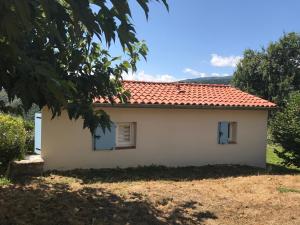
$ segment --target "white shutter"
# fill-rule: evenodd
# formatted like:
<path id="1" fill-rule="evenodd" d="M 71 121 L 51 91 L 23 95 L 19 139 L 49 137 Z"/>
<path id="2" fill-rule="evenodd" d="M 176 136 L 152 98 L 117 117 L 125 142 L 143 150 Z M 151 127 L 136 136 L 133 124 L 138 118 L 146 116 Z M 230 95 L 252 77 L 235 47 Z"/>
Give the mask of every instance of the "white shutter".
<path id="1" fill-rule="evenodd" d="M 117 146 L 122 147 L 134 146 L 134 123 L 118 123 L 117 126 Z"/>

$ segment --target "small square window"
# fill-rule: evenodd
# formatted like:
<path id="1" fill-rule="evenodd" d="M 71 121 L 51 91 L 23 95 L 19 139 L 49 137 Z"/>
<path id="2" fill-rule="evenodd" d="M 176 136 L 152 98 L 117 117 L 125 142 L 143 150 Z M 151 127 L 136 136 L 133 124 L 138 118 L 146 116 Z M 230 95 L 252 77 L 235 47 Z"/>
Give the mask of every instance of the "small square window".
<path id="1" fill-rule="evenodd" d="M 237 122 L 233 122 L 223 121 L 224 122 L 219 122 L 218 129 L 218 143 L 221 144 L 236 144 L 237 142 Z"/>
<path id="2" fill-rule="evenodd" d="M 116 147 L 119 148 L 135 148 L 136 142 L 135 138 L 136 134 L 136 124 L 133 122 L 123 122 L 121 123 L 117 123 L 116 136 Z"/>

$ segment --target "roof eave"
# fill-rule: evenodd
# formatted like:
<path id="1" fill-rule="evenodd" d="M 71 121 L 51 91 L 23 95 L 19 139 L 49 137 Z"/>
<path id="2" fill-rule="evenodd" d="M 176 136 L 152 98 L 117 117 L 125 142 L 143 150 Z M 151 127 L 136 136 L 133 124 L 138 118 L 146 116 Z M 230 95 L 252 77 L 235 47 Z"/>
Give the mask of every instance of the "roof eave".
<path id="1" fill-rule="evenodd" d="M 228 106 L 222 105 L 218 106 L 210 105 L 187 105 L 175 104 L 177 105 L 169 104 L 123 104 L 97 103 L 93 103 L 94 106 L 99 107 L 103 107 L 124 108 L 157 108 L 178 109 L 218 109 L 239 110 L 273 110 L 278 108 L 275 106 L 268 107 L 262 106 Z"/>

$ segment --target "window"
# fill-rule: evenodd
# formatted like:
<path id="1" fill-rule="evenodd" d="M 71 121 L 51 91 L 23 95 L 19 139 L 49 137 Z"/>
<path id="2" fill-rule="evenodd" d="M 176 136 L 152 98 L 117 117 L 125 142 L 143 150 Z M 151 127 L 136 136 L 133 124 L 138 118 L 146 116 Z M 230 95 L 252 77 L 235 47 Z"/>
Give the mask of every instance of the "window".
<path id="1" fill-rule="evenodd" d="M 93 134 L 94 150 L 107 150 L 124 149 L 135 148 L 136 142 L 136 123 L 132 122 L 124 122 L 120 123 L 112 123 L 109 131 L 107 128 L 104 133 L 100 125 Z"/>
<path id="2" fill-rule="evenodd" d="M 122 123 L 117 123 L 116 142 L 116 147 L 118 148 L 122 148 L 135 147 L 135 130 L 136 126 L 135 123 L 131 122 L 132 123 L 126 122 Z"/>
<path id="3" fill-rule="evenodd" d="M 219 122 L 218 127 L 218 143 L 221 144 L 236 144 L 237 140 L 237 122 Z"/>
<path id="4" fill-rule="evenodd" d="M 237 122 L 229 122 L 228 130 L 229 128 L 228 135 L 228 143 L 233 144 L 235 144 L 237 140 Z"/>

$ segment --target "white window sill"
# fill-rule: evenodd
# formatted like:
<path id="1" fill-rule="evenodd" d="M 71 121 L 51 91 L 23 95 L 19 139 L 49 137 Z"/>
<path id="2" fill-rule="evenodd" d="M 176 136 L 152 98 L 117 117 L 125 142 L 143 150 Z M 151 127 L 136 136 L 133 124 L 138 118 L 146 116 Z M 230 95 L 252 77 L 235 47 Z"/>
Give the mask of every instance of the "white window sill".
<path id="1" fill-rule="evenodd" d="M 119 146 L 114 148 L 117 150 L 130 149 L 136 149 L 136 146 Z"/>

